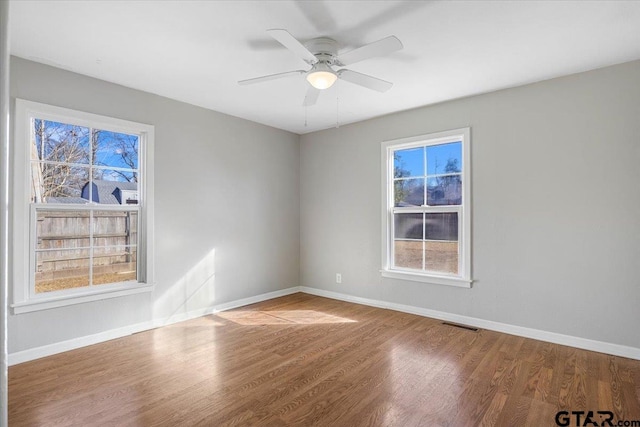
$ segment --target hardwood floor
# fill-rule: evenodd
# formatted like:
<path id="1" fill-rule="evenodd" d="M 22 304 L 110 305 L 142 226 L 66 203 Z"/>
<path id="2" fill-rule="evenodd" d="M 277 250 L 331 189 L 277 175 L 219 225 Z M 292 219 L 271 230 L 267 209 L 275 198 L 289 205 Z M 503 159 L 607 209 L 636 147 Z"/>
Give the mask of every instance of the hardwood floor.
<path id="1" fill-rule="evenodd" d="M 10 367 L 9 372 L 9 420 L 11 426 L 69 425 L 86 426 L 238 426 L 477 426 L 555 426 L 557 411 L 594 411 L 593 420 L 599 423 L 604 419 L 595 411 L 612 411 L 615 425 L 620 420 L 640 420 L 640 362 L 484 330 L 476 332 L 445 325 L 434 319 L 327 299 L 305 294 L 297 294 L 185 322 Z M 575 413 L 565 425 L 577 425 Z"/>

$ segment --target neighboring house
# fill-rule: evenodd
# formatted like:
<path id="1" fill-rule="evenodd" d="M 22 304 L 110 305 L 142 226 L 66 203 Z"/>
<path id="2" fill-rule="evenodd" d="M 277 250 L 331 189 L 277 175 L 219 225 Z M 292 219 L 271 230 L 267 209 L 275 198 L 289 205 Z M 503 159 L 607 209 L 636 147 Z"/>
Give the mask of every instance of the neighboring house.
<path id="1" fill-rule="evenodd" d="M 49 203 L 53 203 L 74 204 L 85 204 L 89 201 L 81 197 L 46 197 L 46 202 Z"/>
<path id="2" fill-rule="evenodd" d="M 431 205 L 444 205 L 442 204 L 458 205 L 461 203 L 462 195 L 462 187 L 460 179 L 454 179 L 436 186 L 427 186 L 427 199 Z M 424 203 L 424 186 L 407 186 L 404 199 L 397 204 L 401 207 L 420 206 Z"/>
<path id="3" fill-rule="evenodd" d="M 89 185 L 93 185 L 92 196 L 92 201 L 101 204 L 118 204 L 122 205 L 133 204 L 138 204 L 138 194 L 137 183 L 113 181 L 95 180 L 90 183 L 88 182 L 83 186 L 81 195 L 82 199 L 89 200 Z"/>
<path id="4" fill-rule="evenodd" d="M 462 198 L 462 185 L 461 180 L 458 178 L 448 180 L 437 186 L 429 186 L 427 189 L 427 198 L 435 204 L 441 205 L 439 204 L 457 205 L 461 204 Z"/>

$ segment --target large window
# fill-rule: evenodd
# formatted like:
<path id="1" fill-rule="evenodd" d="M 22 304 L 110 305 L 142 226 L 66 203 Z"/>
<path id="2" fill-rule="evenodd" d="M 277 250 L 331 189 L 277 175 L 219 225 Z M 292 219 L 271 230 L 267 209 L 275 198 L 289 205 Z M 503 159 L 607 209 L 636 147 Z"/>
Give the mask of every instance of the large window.
<path id="1" fill-rule="evenodd" d="M 466 287 L 470 287 L 470 194 L 469 179 L 470 175 L 469 158 L 470 130 L 466 128 L 457 130 L 386 142 L 382 144 L 384 191 L 383 211 L 384 219 L 383 242 L 383 276 Z"/>
<path id="2" fill-rule="evenodd" d="M 146 125 L 25 101 L 16 100 L 16 143 L 15 224 L 23 224 L 24 236 L 16 231 L 14 250 L 20 262 L 15 264 L 14 311 L 21 312 L 150 290 L 152 267 L 151 223 L 152 219 L 151 162 L 153 127 Z"/>

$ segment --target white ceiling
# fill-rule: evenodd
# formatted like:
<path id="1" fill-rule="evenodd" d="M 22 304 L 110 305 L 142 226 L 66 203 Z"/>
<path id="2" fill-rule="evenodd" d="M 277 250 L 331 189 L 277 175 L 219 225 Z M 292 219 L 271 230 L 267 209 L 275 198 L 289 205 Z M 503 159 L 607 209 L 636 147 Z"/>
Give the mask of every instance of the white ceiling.
<path id="1" fill-rule="evenodd" d="M 10 5 L 11 54 L 301 134 L 421 106 L 628 61 L 640 59 L 640 1 L 193 1 L 12 1 Z M 393 34 L 401 40 L 405 49 L 385 57 L 362 61 L 347 68 L 394 82 L 394 87 L 386 93 L 379 93 L 342 81 L 322 93 L 315 107 L 301 107 L 308 84 L 302 76 L 239 87 L 237 80 L 309 67 L 303 61 L 269 37 L 266 29 L 285 28 L 302 42 L 321 36 L 330 36 L 339 42 L 341 53 Z"/>

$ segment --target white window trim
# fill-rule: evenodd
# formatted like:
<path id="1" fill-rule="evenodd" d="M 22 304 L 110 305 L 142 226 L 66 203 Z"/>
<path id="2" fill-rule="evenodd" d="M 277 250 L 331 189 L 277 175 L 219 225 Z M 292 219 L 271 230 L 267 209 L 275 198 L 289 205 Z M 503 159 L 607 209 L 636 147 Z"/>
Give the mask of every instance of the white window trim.
<path id="1" fill-rule="evenodd" d="M 154 126 L 64 108 L 20 99 L 16 99 L 13 144 L 14 165 L 13 170 L 13 243 L 12 247 L 13 261 L 12 310 L 17 314 L 152 291 L 154 287 L 154 170 Z M 139 169 L 144 174 L 139 191 L 142 202 L 140 206 L 141 228 L 139 232 L 140 252 L 145 251 L 140 260 L 141 282 L 126 282 L 83 289 L 58 291 L 30 297 L 31 223 L 32 210 L 28 188 L 30 177 L 30 153 L 29 146 L 31 138 L 30 122 L 33 116 L 42 119 L 138 135 L 140 147 L 139 152 Z"/>
<path id="2" fill-rule="evenodd" d="M 387 141 L 381 143 L 382 196 L 382 268 L 380 272 L 382 277 L 396 279 L 468 288 L 472 286 L 471 265 L 471 189 L 470 178 L 471 174 L 470 159 L 470 127 Z M 393 220 L 393 196 L 390 181 L 393 182 L 394 172 L 394 161 L 392 152 L 398 149 L 440 144 L 462 140 L 462 166 L 463 204 L 459 207 L 451 208 L 460 212 L 461 221 L 459 223 L 459 246 L 461 250 L 461 255 L 459 261 L 461 274 L 456 276 L 444 275 L 400 269 L 391 267 L 393 238 L 392 234 Z"/>

